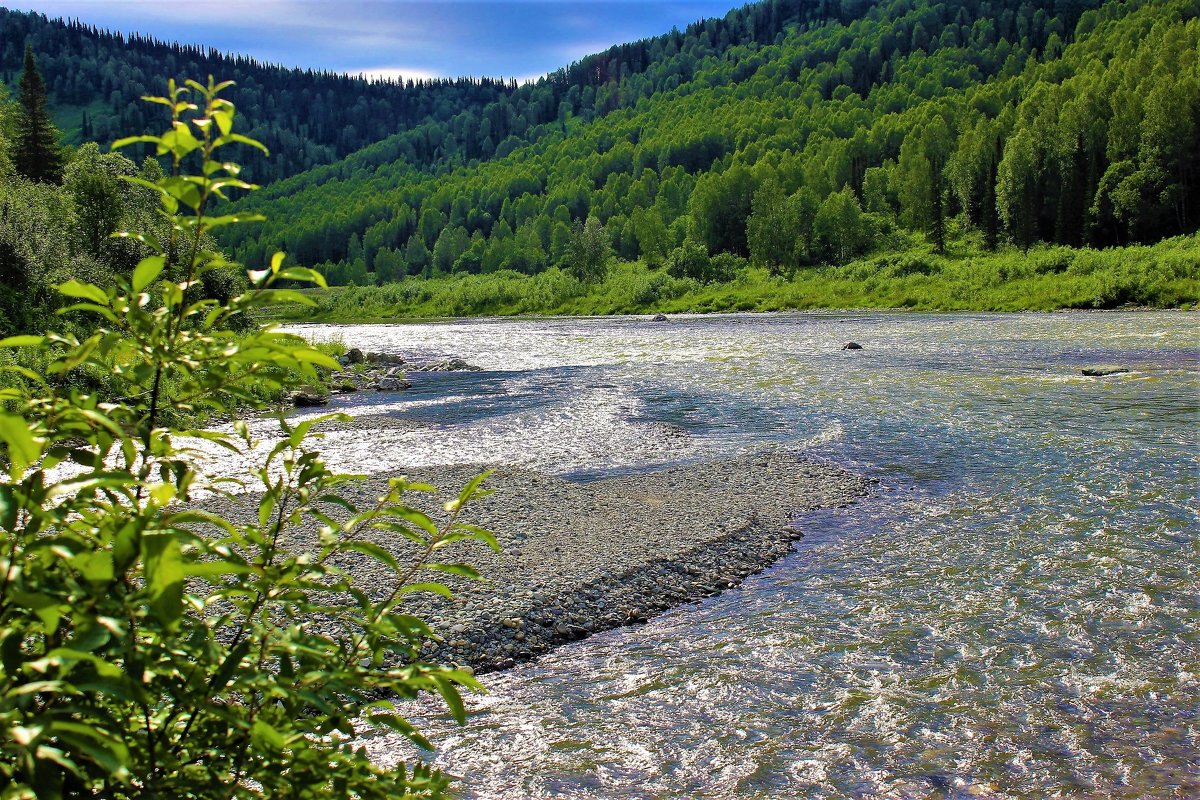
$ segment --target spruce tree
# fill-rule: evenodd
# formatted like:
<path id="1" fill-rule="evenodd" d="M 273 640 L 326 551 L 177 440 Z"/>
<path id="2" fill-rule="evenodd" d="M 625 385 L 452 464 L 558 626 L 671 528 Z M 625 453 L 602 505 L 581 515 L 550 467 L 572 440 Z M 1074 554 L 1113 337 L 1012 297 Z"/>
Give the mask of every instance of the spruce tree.
<path id="1" fill-rule="evenodd" d="M 37 70 L 31 46 L 27 44 L 25 50 L 24 71 L 20 83 L 20 105 L 21 109 L 14 161 L 14 166 L 20 174 L 32 181 L 62 184 L 64 161 L 58 142 L 60 134 L 46 111 L 46 94 L 44 82 Z"/>

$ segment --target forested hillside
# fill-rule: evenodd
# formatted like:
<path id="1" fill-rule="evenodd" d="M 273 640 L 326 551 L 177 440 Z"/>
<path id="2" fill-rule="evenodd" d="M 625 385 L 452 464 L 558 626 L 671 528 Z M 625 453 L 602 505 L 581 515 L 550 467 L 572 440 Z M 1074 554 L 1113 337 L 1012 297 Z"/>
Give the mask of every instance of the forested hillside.
<path id="1" fill-rule="evenodd" d="M 436 172 L 509 152 L 563 126 L 570 118 L 586 121 L 689 82 L 705 59 L 719 57 L 738 44 L 774 41 L 789 26 L 807 27 L 832 19 L 849 19 L 856 3 L 769 0 L 718 19 L 706 20 L 656 38 L 618 45 L 563 68 L 536 85 L 517 87 L 514 83 L 484 78 L 393 82 L 279 67 L 208 49 L 106 32 L 76 21 L 69 22 L 0 8 L 0 79 L 13 87 L 26 42 L 32 45 L 48 87 L 50 103 L 71 141 L 109 141 L 130 131 L 147 129 L 155 112 L 139 99 L 160 90 L 164 79 L 216 75 L 237 83 L 238 106 L 252 124 L 249 134 L 263 141 L 273 153 L 269 159 L 250 154 L 245 165 L 248 175 L 263 184 L 336 159 L 390 136 L 395 136 L 373 157 L 391 160 L 401 158 Z"/>
<path id="2" fill-rule="evenodd" d="M 489 79 L 407 81 L 373 80 L 308 70 L 287 69 L 208 49 L 107 32 L 76 21 L 69 22 L 0 8 L 0 79 L 12 87 L 21 71 L 23 50 L 30 43 L 47 86 L 50 105 L 70 142 L 97 141 L 105 144 L 132 131 L 145 131 L 158 123 L 157 111 L 139 98 L 161 92 L 167 78 L 203 78 L 210 74 L 237 82 L 238 105 L 251 125 L 247 134 L 263 141 L 271 151 L 270 158 L 248 153 L 244 167 L 257 182 L 269 182 L 336 159 L 401 130 L 438 128 L 467 110 L 482 107 L 513 92 L 514 83 Z"/>
<path id="3" fill-rule="evenodd" d="M 595 91 L 580 90 L 592 113 L 563 113 L 556 130 L 487 162 L 435 174 L 408 152 L 403 136 L 385 140 L 343 160 L 274 185 L 247 202 L 271 218 L 267 226 L 232 237 L 226 242 L 249 263 L 280 247 L 302 263 L 321 264 L 336 282 L 387 282 L 409 274 L 483 273 L 506 269 L 532 274 L 566 262 L 588 219 L 602 226 L 617 255 L 703 279 L 721 276 L 708 259 L 722 253 L 782 272 L 811 265 L 843 263 L 865 253 L 907 247 L 920 240 L 941 251 L 949 241 L 971 241 L 981 249 L 1049 243 L 1101 247 L 1150 242 L 1196 231 L 1200 28 L 1197 0 L 1056 2 L 886 0 L 874 2 L 806 3 L 821 14 L 772 37 L 756 37 L 756 26 L 782 4 L 761 4 L 731 13 L 716 29 L 698 25 L 680 37 L 654 41 L 638 73 L 611 72 Z"/>
<path id="4" fill-rule="evenodd" d="M 266 213 L 269 222 L 224 233 L 222 245 L 247 265 L 260 265 L 276 248 L 324 271 L 333 284 L 388 285 L 419 275 L 439 281 L 406 281 L 377 296 L 351 291 L 323 301 L 328 316 L 451 313 L 570 312 L 879 305 L 931 308 L 1037 308 L 1194 304 L 1200 291 L 1198 160 L 1200 156 L 1200 0 L 958 0 L 766 0 L 655 38 L 612 47 L 526 86 L 480 79 L 397 85 L 294 70 L 0 9 L 0 73 L 15 97 L 0 89 L 0 331 L 38 328 L 55 302 L 54 283 L 78 275 L 96 281 L 126 273 L 143 253 L 135 243 L 107 236 L 134 221 L 146 226 L 151 200 L 119 178 L 157 175 L 158 161 L 103 154 L 113 137 L 160 127 L 154 106 L 133 98 L 162 91 L 167 76 L 213 74 L 239 81 L 233 96 L 252 134 L 273 146 L 270 160 L 246 151 L 246 177 L 264 183 L 384 136 L 344 158 L 270 183 L 238 207 Z M 59 134 L 36 107 L 62 118 L 74 109 L 101 146 L 54 148 Z M 213 272 L 204 290 L 220 298 L 237 287 L 233 275 Z M 27 98 L 28 57 L 44 79 Z M 41 141 L 41 167 L 25 151 L 29 141 Z"/>

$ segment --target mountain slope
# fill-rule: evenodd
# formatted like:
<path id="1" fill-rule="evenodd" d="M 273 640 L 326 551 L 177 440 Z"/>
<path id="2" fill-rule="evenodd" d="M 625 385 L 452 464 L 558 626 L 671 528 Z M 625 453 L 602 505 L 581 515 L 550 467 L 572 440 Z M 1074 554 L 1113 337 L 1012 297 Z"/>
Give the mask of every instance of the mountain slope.
<path id="1" fill-rule="evenodd" d="M 1106 246 L 1188 233 L 1197 227 L 1197 137 L 1200 94 L 1195 53 L 1200 31 L 1197 2 L 955 2 L 889 0 L 840 4 L 823 22 L 790 27 L 769 44 L 751 41 L 689 63 L 690 79 L 592 119 L 569 118 L 533 143 L 491 161 L 433 174 L 407 157 L 394 138 L 269 188 L 243 203 L 270 216 L 268 225 L 234 232 L 226 243 L 249 263 L 280 247 L 305 264 L 324 264 L 335 281 L 378 282 L 417 272 L 539 271 L 564 260 L 573 222 L 592 216 L 604 223 L 618 255 L 660 263 L 687 241 L 782 268 L 840 261 L 920 235 L 941 246 L 948 236 L 975 235 L 989 248 L 1006 241 L 1024 247 L 1040 241 Z M 643 74 L 660 76 L 705 47 L 707 31 L 691 32 L 677 52 L 644 65 Z M 637 75 L 604 84 L 614 94 L 636 93 Z M 759 4 L 730 15 L 763 13 Z"/>
<path id="2" fill-rule="evenodd" d="M 204 79 L 209 73 L 238 83 L 239 106 L 254 125 L 247 133 L 266 142 L 274 155 L 266 161 L 248 153 L 246 166 L 257 182 L 266 182 L 336 159 L 406 127 L 446 121 L 466 108 L 481 107 L 513 92 L 513 83 L 487 79 L 434 80 L 412 82 L 376 81 L 308 70 L 287 69 L 198 47 L 167 43 L 146 37 L 116 34 L 85 25 L 0 8 L 0 76 L 12 86 L 20 72 L 25 42 L 32 44 L 57 117 L 72 142 L 94 140 L 105 144 L 132 131 L 145 130 L 158 123 L 158 112 L 139 100 L 142 95 L 163 93 L 167 77 Z"/>
<path id="3" fill-rule="evenodd" d="M 336 159 L 388 136 L 387 161 L 399 157 L 434 171 L 504 155 L 560 127 L 567 119 L 590 120 L 692 79 L 697 65 L 740 44 L 773 42 L 787 27 L 806 27 L 847 16 L 859 2 L 771 0 L 655 38 L 615 46 L 556 71 L 536 85 L 523 86 L 489 79 L 464 79 L 409 82 L 367 81 L 342 75 L 283 68 L 210 50 L 101 31 L 93 27 L 0 8 L 0 78 L 12 86 L 19 71 L 25 41 L 33 45 L 59 121 L 72 143 L 93 139 L 102 143 L 152 125 L 154 111 L 140 102 L 141 95 L 161 93 L 167 76 L 202 78 L 210 73 L 237 82 L 239 107 L 252 121 L 251 135 L 265 142 L 274 154 L 270 161 L 248 153 L 246 174 L 263 184 Z"/>

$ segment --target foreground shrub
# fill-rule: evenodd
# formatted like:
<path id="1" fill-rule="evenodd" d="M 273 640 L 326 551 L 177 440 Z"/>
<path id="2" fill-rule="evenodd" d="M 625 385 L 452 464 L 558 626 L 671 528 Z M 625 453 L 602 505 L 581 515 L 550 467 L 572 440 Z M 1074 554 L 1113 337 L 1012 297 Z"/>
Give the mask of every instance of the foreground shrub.
<path id="1" fill-rule="evenodd" d="M 154 252 L 112 290 L 70 280 L 59 289 L 76 302 L 70 311 L 94 314 L 101 326 L 82 342 L 73 335 L 17 336 L 0 341 L 4 348 L 34 348 L 43 353 L 41 373 L 6 361 L 23 379 L 0 391 L 0 434 L 8 474 L 0 486 L 0 795 L 7 798 L 439 797 L 449 779 L 424 765 L 381 770 L 351 743 L 356 722 L 400 732 L 421 746 L 429 745 L 397 711 L 396 700 L 437 691 L 460 721 L 464 714 L 459 687 L 479 688 L 469 673 L 419 661 L 419 648 L 430 632 L 423 622 L 402 612 L 411 591 L 448 592 L 441 584 L 413 582 L 423 569 L 473 576 L 470 566 L 438 562 L 448 544 L 470 538 L 495 543 L 489 534 L 458 520 L 463 506 L 486 492 L 473 480 L 437 519 L 408 503 L 410 493 L 432 490 L 397 478 L 372 507 L 358 510 L 337 493 L 353 476 L 333 474 L 308 442 L 315 419 L 293 426 L 280 416 L 281 439 L 263 452 L 243 422 L 224 432 L 175 428 L 199 408 L 230 415 L 257 404 L 263 388 L 317 381 L 319 368 L 339 369 L 335 360 L 295 338 L 266 329 L 234 334 L 235 320 L 267 305 L 313 301 L 277 283 L 322 281 L 311 269 L 284 268 L 282 255 L 249 276 L 252 288 L 221 301 L 189 292 L 208 272 L 230 267 L 220 254 L 205 248 L 210 229 L 247 220 L 208 214 L 209 206 L 231 189 L 251 189 L 219 151 L 233 143 L 262 146 L 233 131 L 234 109 L 211 79 L 152 99 L 171 108 L 172 126 L 162 136 L 140 136 L 117 144 L 148 143 L 175 165 L 171 176 L 143 184 L 157 192 L 171 229 L 168 240 L 130 233 Z M 226 484 L 203 475 L 195 445 L 199 439 L 245 458 L 249 479 Z M 191 503 L 204 491 L 219 498 L 241 488 L 258 492 L 248 520 L 226 518 Z M 64 377 L 85 370 L 107 369 L 124 389 L 118 401 Z M 375 559 L 392 577 L 386 585 L 363 586 L 344 567 L 348 556 Z M 289 531 L 304 523 L 319 531 L 308 553 L 284 549 Z M 183 174 L 191 162 L 200 174 Z"/>

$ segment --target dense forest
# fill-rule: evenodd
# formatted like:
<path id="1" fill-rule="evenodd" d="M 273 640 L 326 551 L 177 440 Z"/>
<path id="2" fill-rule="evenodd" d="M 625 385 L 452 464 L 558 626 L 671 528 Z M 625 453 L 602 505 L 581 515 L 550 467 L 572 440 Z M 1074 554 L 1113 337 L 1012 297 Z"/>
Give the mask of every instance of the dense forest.
<path id="1" fill-rule="evenodd" d="M 833 13 L 759 42 L 755 33 L 768 3 L 733 12 L 717 27 L 695 26 L 636 73 L 611 75 L 597 91 L 584 93 L 591 107 L 564 114 L 561 129 L 488 162 L 435 172 L 405 155 L 404 135 L 387 139 L 341 161 L 275 184 L 246 202 L 271 218 L 266 227 L 240 232 L 226 243 L 249 262 L 281 247 L 302 263 L 321 264 L 335 283 L 384 283 L 415 274 L 539 272 L 566 260 L 587 219 L 603 227 L 617 256 L 701 278 L 721 276 L 710 257 L 725 254 L 784 273 L 812 265 L 843 263 L 865 253 L 910 245 L 914 234 L 941 252 L 950 240 L 969 239 L 985 250 L 1042 243 L 1104 247 L 1153 242 L 1197 230 L 1200 6 L 1195 0 L 997 3 L 980 0 L 936 4 L 920 0 L 808 4 Z M 612 97 L 638 96 L 631 106 L 607 108 Z"/>
<path id="2" fill-rule="evenodd" d="M 787 28 L 852 17 L 856 3 L 771 0 L 655 38 L 618 45 L 558 70 L 536 84 L 519 87 L 511 81 L 481 78 L 392 81 L 280 67 L 203 48 L 104 31 L 77 21 L 52 20 L 39 14 L 0 9 L 0 80 L 13 86 L 26 43 L 33 47 L 53 105 L 69 141 L 110 141 L 129 131 L 146 129 L 154 113 L 139 98 L 158 91 L 166 77 L 219 75 L 238 84 L 237 105 L 252 124 L 248 134 L 263 141 L 273 153 L 269 159 L 248 153 L 246 172 L 262 184 L 334 160 L 395 134 L 385 153 L 440 171 L 505 154 L 558 128 L 571 116 L 585 121 L 690 81 L 700 60 L 720 56 L 737 44 L 774 41 Z M 684 47 L 690 51 L 687 58 L 675 58 Z"/>
<path id="3" fill-rule="evenodd" d="M 3 329 L 21 329 L 51 297 L 55 279 L 126 272 L 140 255 L 136 244 L 107 234 L 145 217 L 152 202 L 120 177 L 156 175 L 158 161 L 106 154 L 111 137 L 159 127 L 153 106 L 134 99 L 161 90 L 166 75 L 213 73 L 239 81 L 234 98 L 253 135 L 273 146 L 270 160 L 245 152 L 247 178 L 269 184 L 236 207 L 266 214 L 267 224 L 232 228 L 220 243 L 242 262 L 255 266 L 281 248 L 296 262 L 319 267 L 334 284 L 405 286 L 375 298 L 359 291 L 325 301 L 329 315 L 637 310 L 656 307 L 764 308 L 863 304 L 942 308 L 1042 308 L 1195 302 L 1200 279 L 1198 260 L 1200 125 L 1200 0 L 958 0 L 766 0 L 649 40 L 614 46 L 525 86 L 482 80 L 389 83 L 273 67 L 250 60 L 0 9 L 1 74 L 14 96 L 0 86 L 0 268 L 4 278 Z M 20 148 L 30 118 L 24 80 L 35 58 L 43 107 L 60 123 L 77 110 L 89 136 L 105 143 L 58 149 L 58 168 L 39 178 Z M 1085 253 L 1167 242 L 1126 257 L 1091 257 Z M 83 127 L 62 136 L 43 118 L 41 137 L 78 140 Z M 992 286 L 1027 278 L 1039 285 L 999 292 Z M 233 280 L 214 275 L 208 292 L 231 292 Z"/>
<path id="4" fill-rule="evenodd" d="M 140 100 L 143 96 L 161 93 L 166 78 L 202 78 L 211 74 L 237 83 L 237 104 L 250 124 L 247 135 L 261 139 L 270 151 L 270 158 L 256 152 L 247 153 L 245 168 L 258 182 L 269 182 L 339 158 L 401 130 L 426 131 L 432 138 L 462 115 L 506 97 L 516 88 L 514 82 L 485 78 L 467 78 L 448 80 L 371 80 L 339 74 L 280 67 L 195 46 L 163 42 L 153 38 L 109 32 L 75 21 L 70 22 L 0 8 L 0 80 L 14 88 L 22 69 L 22 54 L 27 43 L 34 50 L 53 110 L 70 143 L 93 141 L 108 143 L 132 131 L 146 131 L 158 123 L 158 111 Z M 423 155 L 429 164 L 445 155 L 436 147 Z"/>

